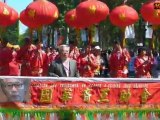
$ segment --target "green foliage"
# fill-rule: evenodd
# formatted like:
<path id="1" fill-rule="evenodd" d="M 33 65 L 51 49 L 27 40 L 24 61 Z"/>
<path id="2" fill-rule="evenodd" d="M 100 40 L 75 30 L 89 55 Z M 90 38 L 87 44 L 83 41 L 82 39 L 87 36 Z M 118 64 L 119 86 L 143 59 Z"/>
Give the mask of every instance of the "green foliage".
<path id="1" fill-rule="evenodd" d="M 58 8 L 60 15 L 59 13 L 59 17 L 57 21 L 53 23 L 53 25 L 51 26 L 58 28 L 62 28 L 67 27 L 67 25 L 64 20 L 64 17 L 67 11 L 68 11 L 75 8 L 77 3 L 78 2 L 74 2 L 77 0 L 72 1 L 74 0 L 50 0 L 52 3 L 53 1 L 54 5 L 55 3 Z"/>
<path id="2" fill-rule="evenodd" d="M 18 21 L 17 23 L 13 25 L 6 28 L 1 35 L 2 38 L 6 38 L 11 44 L 17 44 L 18 43 L 19 33 L 19 26 Z"/>
<path id="3" fill-rule="evenodd" d="M 122 39 L 122 31 L 117 27 L 112 25 L 108 17 L 106 20 L 101 22 L 99 25 L 100 41 L 105 41 L 105 46 L 103 47 L 110 47 L 113 40 Z M 60 14 L 60 16 L 58 20 L 52 24 L 52 28 L 59 28 L 63 29 L 64 33 L 66 33 L 66 31 L 65 31 L 67 26 L 64 20 L 65 13 L 69 10 L 74 8 L 78 5 L 80 1 L 84 1 L 82 0 L 49 0 L 52 2 L 56 4 L 59 10 Z M 144 30 L 145 30 L 144 26 L 144 22 L 141 16 L 140 15 L 140 9 L 142 5 L 142 3 L 144 3 L 148 0 L 126 0 L 126 5 L 131 6 L 139 13 L 139 21 L 135 23 L 135 31 L 136 36 L 135 41 L 137 41 L 139 42 L 144 40 Z M 123 4 L 125 0 L 99 0 L 101 1 L 105 3 L 106 3 L 110 10 L 110 11 L 116 7 Z M 70 37 L 74 40 L 75 38 L 75 34 L 72 35 L 74 36 Z M 70 33 L 69 36 L 71 35 Z"/>

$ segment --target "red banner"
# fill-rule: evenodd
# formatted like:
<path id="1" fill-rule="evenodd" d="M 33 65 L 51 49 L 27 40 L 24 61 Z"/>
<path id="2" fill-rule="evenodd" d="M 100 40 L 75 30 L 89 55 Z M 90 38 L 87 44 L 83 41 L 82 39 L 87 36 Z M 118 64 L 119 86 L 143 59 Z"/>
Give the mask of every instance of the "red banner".
<path id="1" fill-rule="evenodd" d="M 138 106 L 142 104 L 153 105 L 158 105 L 160 102 L 160 84 L 158 83 L 131 83 L 111 82 L 89 82 L 75 81 L 77 82 L 71 81 L 60 82 L 48 81 L 33 81 L 30 86 L 31 94 L 31 99 L 34 105 L 35 104 L 39 104 L 37 105 L 44 104 L 50 104 L 58 106 L 66 105 L 71 106 L 77 106 L 96 105 L 125 105 Z"/>

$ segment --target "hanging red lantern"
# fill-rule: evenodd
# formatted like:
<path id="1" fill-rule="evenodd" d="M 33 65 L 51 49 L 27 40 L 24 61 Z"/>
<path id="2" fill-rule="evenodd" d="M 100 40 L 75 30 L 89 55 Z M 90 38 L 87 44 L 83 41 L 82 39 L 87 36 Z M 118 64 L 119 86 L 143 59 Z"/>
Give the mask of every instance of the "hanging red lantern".
<path id="1" fill-rule="evenodd" d="M 50 24 L 51 23 L 57 19 L 59 15 L 58 8 L 52 3 L 46 0 L 37 0 L 33 2 L 28 5 L 26 9 L 26 14 L 31 18 L 29 19 L 33 19 L 37 22 L 36 23 L 44 25 Z"/>
<path id="2" fill-rule="evenodd" d="M 0 21 L 0 25 L 4 27 L 5 27 L 15 24 L 18 19 L 18 13 L 15 9 L 11 8 L 10 7 L 11 12 L 10 17 L 3 21 Z"/>
<path id="3" fill-rule="evenodd" d="M 156 24 L 159 25 L 160 23 L 160 8 L 158 8 L 158 5 L 160 7 L 159 4 L 160 6 L 160 1 L 156 0 L 151 0 L 153 1 L 149 1 L 143 4 L 141 8 L 140 12 L 144 20 L 150 22 L 148 23 L 152 23 L 156 25 Z"/>
<path id="4" fill-rule="evenodd" d="M 11 13 L 11 8 L 6 4 L 2 2 L 0 2 L 0 26 L 3 26 L 4 22 L 6 25 L 6 20 L 10 19 Z"/>
<path id="5" fill-rule="evenodd" d="M 78 19 L 77 18 L 76 9 L 73 9 L 69 11 L 65 14 L 65 21 L 69 26 L 74 28 L 79 29 L 85 28 L 91 25 L 90 23 L 86 24 L 88 23 L 83 22 Z"/>
<path id="6" fill-rule="evenodd" d="M 112 24 L 119 27 L 125 27 L 134 23 L 138 20 L 138 13 L 133 8 L 126 5 L 122 5 L 120 6 L 119 6 L 113 9 L 111 12 L 109 17 Z"/>
<path id="7" fill-rule="evenodd" d="M 77 14 L 79 20 L 90 24 L 95 24 L 100 22 L 106 19 L 107 15 L 109 14 L 109 10 L 108 6 L 104 3 L 100 1 L 94 0 L 89 0 L 87 1 L 82 2 L 77 6 L 76 10 Z"/>
<path id="8" fill-rule="evenodd" d="M 75 27 L 77 24 L 77 18 L 76 13 L 76 9 L 73 9 L 69 11 L 65 14 L 65 22 L 71 27 Z"/>
<path id="9" fill-rule="evenodd" d="M 27 15 L 25 10 L 23 10 L 20 14 L 20 20 L 24 25 L 28 26 L 28 27 L 33 29 L 41 27 L 42 25 L 37 23 L 37 21 L 35 21 L 35 20 L 30 18 L 28 15 L 28 13 Z"/>

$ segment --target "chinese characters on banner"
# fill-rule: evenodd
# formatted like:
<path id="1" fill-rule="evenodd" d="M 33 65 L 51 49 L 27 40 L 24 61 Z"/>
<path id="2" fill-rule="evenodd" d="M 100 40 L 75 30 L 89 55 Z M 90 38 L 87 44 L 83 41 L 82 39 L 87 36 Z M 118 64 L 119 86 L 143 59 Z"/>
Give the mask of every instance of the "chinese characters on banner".
<path id="1" fill-rule="evenodd" d="M 73 80 L 62 80 L 61 78 L 54 80 L 56 79 L 40 79 L 36 78 L 32 79 L 14 78 L 5 78 L 0 80 L 1 84 L 1 91 L 0 104 L 16 102 L 19 102 L 26 105 L 40 107 L 48 108 L 48 106 L 53 107 L 55 106 L 59 108 L 63 107 L 67 107 L 69 106 L 75 108 L 73 107 L 82 108 L 89 108 L 89 106 L 95 107 L 98 105 L 99 107 L 106 108 L 115 106 L 128 105 L 134 107 L 140 106 L 143 105 L 159 105 L 160 101 L 160 83 L 158 82 L 125 82 L 117 81 L 115 82 L 111 80 L 109 81 L 104 80 L 104 81 L 87 80 L 83 81 L 77 80 L 79 81 Z"/>

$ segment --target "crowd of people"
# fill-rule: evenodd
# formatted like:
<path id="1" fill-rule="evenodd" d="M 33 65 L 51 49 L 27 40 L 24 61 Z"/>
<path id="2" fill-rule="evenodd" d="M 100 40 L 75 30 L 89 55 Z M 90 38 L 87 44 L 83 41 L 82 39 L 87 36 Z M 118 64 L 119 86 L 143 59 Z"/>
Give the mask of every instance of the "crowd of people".
<path id="1" fill-rule="evenodd" d="M 130 51 L 126 48 L 122 48 L 119 42 L 117 41 L 114 42 L 113 49 L 112 51 L 104 51 L 98 46 L 92 46 L 88 45 L 82 49 L 79 48 L 73 44 L 69 45 L 61 45 L 57 47 L 59 48 L 49 47 L 44 50 L 41 42 L 37 41 L 36 44 L 32 44 L 31 40 L 29 38 L 25 38 L 25 44 L 19 49 L 11 48 L 7 47 L 7 40 L 2 40 L 0 44 L 0 76 L 42 76 L 65 77 L 100 77 L 125 78 L 129 77 L 144 78 L 149 78 L 153 77 L 156 78 L 160 77 L 160 58 L 158 52 L 154 52 L 143 47 L 138 48 L 137 55 L 135 51 Z"/>

